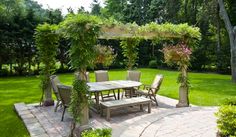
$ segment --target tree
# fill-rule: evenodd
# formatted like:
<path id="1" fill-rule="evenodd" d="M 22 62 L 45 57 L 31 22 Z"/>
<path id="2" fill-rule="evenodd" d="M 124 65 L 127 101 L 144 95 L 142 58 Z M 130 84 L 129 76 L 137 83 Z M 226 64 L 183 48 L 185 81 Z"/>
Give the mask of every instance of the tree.
<path id="1" fill-rule="evenodd" d="M 127 5 L 127 1 L 125 0 L 106 0 L 105 3 L 106 6 L 105 7 L 101 9 L 101 13 L 103 17 L 108 17 L 106 18 L 112 17 L 117 20 L 122 21 L 124 20 L 124 15 L 123 11 L 126 5 Z"/>
<path id="2" fill-rule="evenodd" d="M 231 69 L 232 81 L 236 83 L 236 26 L 233 26 L 231 22 L 227 12 L 224 5 L 224 1 L 222 0 L 218 0 L 219 5 L 220 9 L 220 15 L 222 18 L 225 24 L 226 29 L 227 29 L 230 41 L 230 47 L 231 49 L 230 48 L 231 54 Z"/>
<path id="3" fill-rule="evenodd" d="M 41 78 L 41 87 L 43 94 L 45 97 L 43 103 L 46 106 L 53 105 L 54 103 L 54 101 L 52 99 L 51 87 L 50 80 L 50 76 L 55 72 L 56 56 L 58 44 L 59 37 L 57 33 L 56 35 L 57 26 L 55 25 L 44 24 L 42 25 L 37 26 L 35 34 L 35 38 L 39 56 L 40 57 L 40 61 L 43 65 L 43 66 L 40 72 Z M 42 97 L 41 102 L 43 98 L 43 96 L 42 95 Z"/>
<path id="4" fill-rule="evenodd" d="M 93 3 L 91 5 L 91 14 L 94 15 L 100 15 L 101 14 L 100 10 L 101 10 L 100 2 L 99 4 L 97 0 L 93 0 Z"/>

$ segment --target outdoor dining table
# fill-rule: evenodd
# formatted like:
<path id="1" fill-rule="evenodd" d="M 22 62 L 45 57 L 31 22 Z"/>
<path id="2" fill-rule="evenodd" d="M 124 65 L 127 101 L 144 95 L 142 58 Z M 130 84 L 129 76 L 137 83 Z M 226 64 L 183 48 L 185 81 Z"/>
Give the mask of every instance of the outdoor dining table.
<path id="1" fill-rule="evenodd" d="M 138 87 L 142 85 L 142 83 L 140 82 L 128 80 L 116 80 L 112 81 L 96 82 L 90 82 L 86 84 L 91 88 L 89 88 L 89 92 L 94 93 L 95 97 L 96 104 L 94 105 L 96 105 L 96 109 L 99 109 L 99 93 L 103 91 L 114 90 L 118 90 L 118 96 L 117 98 L 119 101 L 120 97 L 120 89 L 124 89 L 128 88 L 133 89 L 134 87 Z M 134 92 L 130 91 L 131 95 L 130 95 L 132 98 L 132 93 Z"/>

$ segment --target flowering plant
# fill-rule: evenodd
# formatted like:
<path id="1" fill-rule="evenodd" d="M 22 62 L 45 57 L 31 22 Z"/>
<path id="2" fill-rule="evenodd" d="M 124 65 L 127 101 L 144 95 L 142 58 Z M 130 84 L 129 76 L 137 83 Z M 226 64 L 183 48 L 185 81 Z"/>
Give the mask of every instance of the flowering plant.
<path id="1" fill-rule="evenodd" d="M 189 65 L 190 59 L 190 55 L 192 54 L 192 50 L 188 47 L 187 46 L 186 44 L 182 43 L 181 44 L 175 45 L 173 45 L 165 46 L 162 51 L 164 54 L 165 62 L 170 65 L 177 64 L 178 66 Z"/>
<path id="2" fill-rule="evenodd" d="M 95 64 L 101 64 L 106 67 L 110 66 L 113 62 L 115 59 L 117 55 L 117 54 L 114 53 L 114 49 L 110 46 L 108 46 L 96 45 L 95 47 L 97 55 L 96 57 Z"/>
<path id="3" fill-rule="evenodd" d="M 184 107 L 189 106 L 189 100 L 188 96 L 189 90 L 189 82 L 187 73 L 188 65 L 190 65 L 190 56 L 192 53 L 191 49 L 184 43 L 179 43 L 181 44 L 165 46 L 162 51 L 164 54 L 165 61 L 168 65 L 172 65 L 177 64 L 179 67 L 180 73 L 178 77 L 177 83 L 179 83 L 181 84 L 179 88 L 179 103 L 175 106 L 180 107 Z"/>
<path id="4" fill-rule="evenodd" d="M 187 77 L 187 73 L 188 65 L 190 65 L 190 55 L 192 54 L 192 50 L 184 43 L 179 43 L 181 44 L 165 46 L 162 51 L 164 53 L 164 57 L 165 61 L 168 65 L 172 65 L 177 64 L 179 67 L 179 69 L 181 72 L 178 78 L 178 83 L 181 83 L 181 86 L 184 86 L 189 87 L 189 82 Z"/>

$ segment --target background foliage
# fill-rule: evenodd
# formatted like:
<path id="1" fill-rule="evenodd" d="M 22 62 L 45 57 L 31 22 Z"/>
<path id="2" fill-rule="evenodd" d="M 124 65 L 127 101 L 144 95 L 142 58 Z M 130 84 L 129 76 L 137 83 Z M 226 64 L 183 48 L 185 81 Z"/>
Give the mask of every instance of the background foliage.
<path id="1" fill-rule="evenodd" d="M 126 1 L 122 0 L 106 0 L 105 7 L 101 7 L 99 3 L 95 0 L 91 6 L 92 10 L 91 14 L 106 17 L 111 17 L 124 23 L 131 22 L 135 22 L 139 25 L 143 25 L 150 22 L 179 24 L 180 23 L 187 23 L 194 26 L 199 27 L 202 37 L 193 51 L 190 69 L 196 71 L 213 71 L 221 73 L 230 73 L 230 46 L 227 32 L 222 21 L 219 16 L 217 1 L 215 0 L 151 0 L 130 0 Z M 44 22 L 57 24 L 64 19 L 60 10 L 44 9 L 36 2 L 29 0 L 2 0 L 0 3 L 0 26 L 0 49 L 0 76 L 13 75 L 25 75 L 38 74 L 40 67 L 39 59 L 36 53 L 37 50 L 33 38 L 34 31 L 37 25 L 38 24 Z M 138 67 L 147 67 L 149 61 L 154 59 L 157 60 L 158 67 L 168 67 L 163 62 L 163 56 L 159 49 L 162 49 L 162 44 L 166 42 L 152 45 L 148 40 L 140 43 L 139 52 Z M 57 71 L 60 72 L 71 71 L 68 62 L 68 55 L 66 51 L 70 48 L 71 43 L 65 40 L 61 40 L 59 44 L 59 49 L 57 52 L 57 60 L 58 58 Z M 110 68 L 124 67 L 124 57 L 119 46 L 119 40 L 100 40 L 101 44 L 105 45 L 109 45 L 114 49 L 117 54 L 117 57 Z M 236 1 L 232 0 L 224 0 L 228 12 L 233 25 L 236 25 L 236 21 L 234 18 L 236 15 L 235 4 L 236 6 Z M 81 7 L 77 12 L 85 13 L 84 8 Z M 76 12 L 69 9 L 69 13 L 76 13 Z M 172 44 L 175 43 L 175 40 L 167 42 Z M 150 53 L 150 55 L 144 54 L 142 53 Z"/>
<path id="2" fill-rule="evenodd" d="M 217 118 L 218 116 L 217 124 L 219 131 L 222 136 L 228 136 L 232 137 L 236 136 L 236 105 L 236 99 L 235 97 L 233 98 L 229 98 L 223 103 L 225 104 L 221 106 L 219 110 L 216 114 Z"/>

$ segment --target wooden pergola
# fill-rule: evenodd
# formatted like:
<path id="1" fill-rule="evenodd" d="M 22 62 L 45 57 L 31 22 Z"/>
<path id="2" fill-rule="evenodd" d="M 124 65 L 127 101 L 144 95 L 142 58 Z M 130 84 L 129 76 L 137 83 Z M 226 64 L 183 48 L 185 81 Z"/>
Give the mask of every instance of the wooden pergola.
<path id="1" fill-rule="evenodd" d="M 199 28 L 190 26 L 187 24 L 176 24 L 178 25 L 168 23 L 164 24 L 160 24 L 152 23 L 146 25 L 140 26 L 136 24 L 123 24 L 119 23 L 117 26 L 117 24 L 109 25 L 101 25 L 101 34 L 98 39 L 121 39 L 134 38 L 154 40 L 159 40 L 159 41 L 163 40 L 167 40 L 178 39 L 181 41 L 193 41 L 198 40 L 202 37 L 199 31 Z"/>

